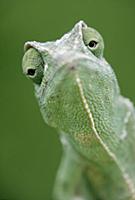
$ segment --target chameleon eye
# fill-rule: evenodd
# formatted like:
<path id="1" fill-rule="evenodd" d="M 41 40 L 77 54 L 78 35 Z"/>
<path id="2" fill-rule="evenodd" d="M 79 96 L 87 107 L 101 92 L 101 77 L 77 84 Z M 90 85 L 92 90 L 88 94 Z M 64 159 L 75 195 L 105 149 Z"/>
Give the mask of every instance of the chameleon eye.
<path id="1" fill-rule="evenodd" d="M 88 48 L 96 57 L 101 58 L 103 55 L 104 47 L 104 43 L 102 37 L 95 29 L 88 27 L 84 27 L 82 30 L 83 35 L 83 39 L 84 43 Z"/>
<path id="2" fill-rule="evenodd" d="M 22 66 L 24 74 L 29 78 L 35 83 L 39 85 L 41 83 L 43 76 L 44 67 L 44 63 L 42 58 L 40 54 L 36 49 L 32 48 L 31 48 L 29 49 L 28 49 L 24 55 L 22 63 Z"/>
<path id="3" fill-rule="evenodd" d="M 93 40 L 91 40 L 88 45 L 89 45 L 90 48 L 96 48 L 96 47 L 98 43 L 97 41 Z"/>
<path id="4" fill-rule="evenodd" d="M 27 71 L 27 75 L 32 76 L 34 76 L 36 71 L 36 69 L 28 69 Z"/>

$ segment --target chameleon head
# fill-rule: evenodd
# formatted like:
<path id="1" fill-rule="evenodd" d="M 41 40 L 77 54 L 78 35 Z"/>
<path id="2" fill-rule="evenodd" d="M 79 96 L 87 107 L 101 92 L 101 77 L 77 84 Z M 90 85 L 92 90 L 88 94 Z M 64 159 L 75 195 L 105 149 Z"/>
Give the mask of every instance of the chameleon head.
<path id="1" fill-rule="evenodd" d="M 98 127 L 99 120 L 105 118 L 104 123 L 108 123 L 107 120 L 112 117 L 110 114 L 113 107 L 113 102 L 119 91 L 118 85 L 113 71 L 103 57 L 104 43 L 100 34 L 94 29 L 88 27 L 83 21 L 79 21 L 70 32 L 66 34 L 60 39 L 55 41 L 42 43 L 36 42 L 27 42 L 25 45 L 25 52 L 22 63 L 23 71 L 26 76 L 33 80 L 35 88 L 35 93 L 39 103 L 41 111 L 46 122 L 50 125 L 64 132 L 76 132 L 82 130 L 84 132 L 89 122 L 88 115 L 91 111 L 93 118 Z"/>

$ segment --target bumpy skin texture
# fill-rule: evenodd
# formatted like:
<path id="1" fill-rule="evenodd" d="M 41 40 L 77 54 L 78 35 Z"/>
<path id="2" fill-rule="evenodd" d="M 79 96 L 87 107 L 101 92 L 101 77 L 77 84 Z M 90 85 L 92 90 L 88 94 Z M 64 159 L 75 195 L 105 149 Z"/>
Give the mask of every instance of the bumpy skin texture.
<path id="1" fill-rule="evenodd" d="M 38 42 L 27 42 L 25 45 L 25 54 L 23 58 L 23 70 L 24 74 L 32 79 L 35 87 L 35 93 L 45 122 L 59 131 L 61 141 L 63 145 L 63 158 L 56 178 L 56 182 L 54 190 L 54 199 L 59 200 L 73 200 L 77 199 L 88 200 L 135 200 L 135 112 L 132 103 L 127 99 L 121 96 L 116 77 L 111 67 L 103 57 L 104 43 L 100 34 L 95 30 L 88 27 L 83 21 L 79 21 L 70 32 L 64 35 L 61 39 L 51 42 L 40 43 Z"/>

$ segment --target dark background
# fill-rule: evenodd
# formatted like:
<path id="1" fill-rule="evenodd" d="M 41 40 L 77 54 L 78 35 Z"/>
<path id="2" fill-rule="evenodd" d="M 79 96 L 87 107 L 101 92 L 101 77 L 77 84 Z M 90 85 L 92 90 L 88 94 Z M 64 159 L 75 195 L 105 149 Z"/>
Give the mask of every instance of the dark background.
<path id="1" fill-rule="evenodd" d="M 123 96 L 124 95 L 128 97 L 135 102 L 135 53 L 135 0 L 56 0 L 22 0 L 0 0 L 0 198 L 11 200 L 50 200 L 54 180 L 61 154 L 61 147 L 56 132 L 45 124 L 40 114 L 36 100 L 33 93 L 33 84 L 22 75 L 21 65 L 21 61 L 23 54 L 23 45 L 25 41 L 30 40 L 45 41 L 50 40 L 54 40 L 70 30 L 76 22 L 82 19 L 91 26 L 96 28 L 103 36 L 105 41 L 105 56 L 108 61 L 113 67 L 117 75 Z"/>

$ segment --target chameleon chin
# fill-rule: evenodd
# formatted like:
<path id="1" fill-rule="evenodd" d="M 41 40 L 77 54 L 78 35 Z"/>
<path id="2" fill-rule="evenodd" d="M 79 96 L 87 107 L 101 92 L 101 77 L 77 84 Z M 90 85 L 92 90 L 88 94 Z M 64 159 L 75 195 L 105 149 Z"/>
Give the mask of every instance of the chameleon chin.
<path id="1" fill-rule="evenodd" d="M 59 136 L 63 147 L 63 155 L 56 179 L 53 196 L 55 200 L 135 200 L 135 110 L 133 104 L 126 98 L 121 95 L 117 79 L 113 70 L 104 57 L 104 42 L 102 37 L 95 29 L 88 27 L 82 20 L 74 26 L 72 30 L 57 40 L 43 43 L 37 42 L 27 42 L 25 45 L 25 52 L 22 63 L 23 72 L 27 77 L 33 81 L 36 97 L 45 122 L 49 125 L 56 128 L 60 132 Z"/>

